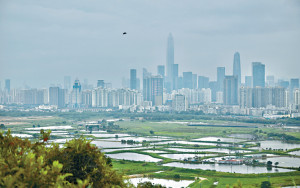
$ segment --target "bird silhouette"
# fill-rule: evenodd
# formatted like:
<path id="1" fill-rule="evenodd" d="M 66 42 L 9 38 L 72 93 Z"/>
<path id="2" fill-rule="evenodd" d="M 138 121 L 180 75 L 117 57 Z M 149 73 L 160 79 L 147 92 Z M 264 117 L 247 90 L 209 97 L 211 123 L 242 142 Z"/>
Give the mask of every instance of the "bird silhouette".
<path id="1" fill-rule="evenodd" d="M 123 35 L 128 34 L 125 32 L 123 32 Z"/>

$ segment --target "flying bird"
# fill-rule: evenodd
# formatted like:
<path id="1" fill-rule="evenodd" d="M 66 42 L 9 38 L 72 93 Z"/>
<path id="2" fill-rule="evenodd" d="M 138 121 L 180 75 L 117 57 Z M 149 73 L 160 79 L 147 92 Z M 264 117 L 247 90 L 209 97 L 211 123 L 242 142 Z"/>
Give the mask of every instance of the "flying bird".
<path id="1" fill-rule="evenodd" d="M 125 32 L 123 32 L 123 35 L 128 34 Z"/>

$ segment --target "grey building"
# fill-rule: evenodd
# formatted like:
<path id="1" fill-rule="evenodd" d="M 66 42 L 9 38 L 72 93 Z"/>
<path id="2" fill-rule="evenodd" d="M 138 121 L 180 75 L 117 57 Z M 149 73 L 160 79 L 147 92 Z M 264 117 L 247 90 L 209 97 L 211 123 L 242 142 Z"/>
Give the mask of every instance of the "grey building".
<path id="1" fill-rule="evenodd" d="M 198 76 L 198 89 L 207 88 L 209 88 L 209 78 L 204 76 Z"/>
<path id="2" fill-rule="evenodd" d="M 166 85 L 167 89 L 169 92 L 173 90 L 173 82 L 174 78 L 173 74 L 174 56 L 174 42 L 172 34 L 170 33 L 168 37 L 167 44 L 167 48 L 166 65 L 167 70 L 166 81 Z"/>
<path id="3" fill-rule="evenodd" d="M 6 90 L 9 94 L 10 93 L 11 87 L 10 83 L 11 85 L 10 80 L 11 79 L 6 79 L 5 82 L 5 92 Z"/>
<path id="4" fill-rule="evenodd" d="M 226 105 L 238 105 L 238 78 L 235 76 L 225 76 L 224 82 L 223 99 L 223 103 Z"/>
<path id="5" fill-rule="evenodd" d="M 225 67 L 217 67 L 217 91 L 223 91 L 223 87 L 225 75 Z"/>
<path id="6" fill-rule="evenodd" d="M 104 80 L 98 80 L 97 83 L 97 87 L 101 87 L 104 88 L 105 86 Z"/>
<path id="7" fill-rule="evenodd" d="M 241 69 L 240 60 L 240 56 L 239 52 L 237 52 L 234 54 L 233 67 L 233 76 L 236 76 L 238 79 L 238 88 L 240 88 L 241 84 Z"/>
<path id="8" fill-rule="evenodd" d="M 193 84 L 192 80 L 193 78 L 192 74 L 193 76 L 192 72 L 183 72 L 183 88 L 187 88 L 191 89 L 193 88 Z"/>
<path id="9" fill-rule="evenodd" d="M 265 87 L 265 65 L 260 62 L 252 62 L 252 71 L 253 85 L 254 89 L 256 87 Z"/>
<path id="10" fill-rule="evenodd" d="M 252 76 L 245 76 L 245 87 L 251 88 L 252 86 L 252 80 L 253 82 Z"/>
<path id="11" fill-rule="evenodd" d="M 165 77 L 165 66 L 163 65 L 158 65 L 157 68 L 157 75 L 161 75 L 164 79 Z"/>
<path id="12" fill-rule="evenodd" d="M 137 89 L 137 75 L 136 77 L 137 74 L 136 69 L 130 69 L 130 89 L 135 90 Z"/>

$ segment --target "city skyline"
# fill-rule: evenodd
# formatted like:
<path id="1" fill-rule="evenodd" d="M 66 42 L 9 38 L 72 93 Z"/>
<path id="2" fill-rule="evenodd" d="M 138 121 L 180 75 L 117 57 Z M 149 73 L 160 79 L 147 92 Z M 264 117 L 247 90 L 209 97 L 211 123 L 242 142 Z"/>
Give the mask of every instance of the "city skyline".
<path id="1" fill-rule="evenodd" d="M 2 88 L 4 79 L 12 79 L 12 87 L 19 87 L 26 84 L 31 87 L 46 87 L 52 84 L 62 83 L 64 76 L 68 75 L 81 80 L 87 79 L 95 85 L 97 80 L 102 79 L 112 83 L 114 87 L 120 87 L 122 77 L 128 77 L 127 70 L 134 68 L 139 73 L 136 77 L 141 77 L 143 67 L 147 68 L 151 72 L 155 72 L 157 65 L 166 65 L 166 37 L 171 32 L 175 41 L 174 64 L 179 64 L 179 73 L 191 71 L 199 75 L 208 77 L 212 80 L 216 80 L 215 67 L 226 66 L 226 75 L 232 75 L 232 55 L 238 51 L 241 56 L 241 65 L 242 83 L 245 76 L 251 75 L 251 62 L 261 62 L 267 66 L 266 75 L 274 75 L 278 78 L 289 79 L 298 76 L 299 63 L 300 33 L 300 4 L 296 1 L 253 1 L 249 2 L 229 1 L 225 3 L 202 2 L 194 1 L 189 4 L 176 1 L 166 1 L 162 3 L 148 2 L 141 2 L 137 4 L 133 1 L 119 2 L 113 6 L 111 2 L 99 2 L 87 3 L 83 8 L 80 3 L 68 1 L 53 3 L 32 0 L 27 2 L 17 1 L 2 1 L 0 16 L 0 55 Z M 168 12 L 162 10 L 172 7 Z M 123 31 L 127 31 L 127 35 L 122 35 Z"/>

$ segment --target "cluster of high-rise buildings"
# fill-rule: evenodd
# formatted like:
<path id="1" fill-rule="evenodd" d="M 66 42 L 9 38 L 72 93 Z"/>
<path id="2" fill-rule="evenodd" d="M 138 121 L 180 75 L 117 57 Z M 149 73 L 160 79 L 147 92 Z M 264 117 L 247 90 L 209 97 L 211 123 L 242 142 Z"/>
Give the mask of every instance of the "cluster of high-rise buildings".
<path id="1" fill-rule="evenodd" d="M 0 104 L 47 105 L 57 106 L 58 108 L 87 109 L 107 108 L 116 109 L 124 109 L 142 110 L 147 109 L 185 111 L 191 109 L 202 110 L 208 113 L 224 111 L 250 115 L 255 114 L 257 109 L 261 115 L 266 110 L 273 109 L 274 113 L 281 112 L 299 112 L 300 106 L 300 99 L 299 78 L 293 78 L 289 80 L 281 80 L 275 81 L 275 76 L 265 76 L 265 65 L 260 62 L 252 62 L 252 75 L 245 76 L 245 82 L 242 82 L 241 65 L 239 52 L 235 53 L 233 59 L 233 75 L 226 75 L 225 67 L 217 67 L 217 81 L 211 81 L 209 77 L 191 72 L 184 72 L 179 76 L 179 65 L 174 63 L 174 39 L 170 33 L 167 42 L 166 65 L 157 65 L 157 74 L 149 73 L 145 67 L 142 73 L 142 81 L 137 77 L 137 69 L 130 69 L 129 74 L 129 79 L 123 79 L 122 83 L 123 87 L 118 89 L 112 88 L 111 83 L 106 83 L 102 80 L 97 80 L 97 86 L 89 85 L 85 79 L 82 85 L 77 78 L 71 86 L 71 76 L 66 76 L 64 80 L 64 87 L 54 86 L 44 89 L 11 89 L 9 79 L 5 80 L 5 87 L 0 92 Z"/>

